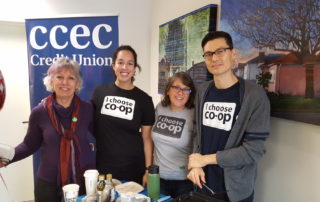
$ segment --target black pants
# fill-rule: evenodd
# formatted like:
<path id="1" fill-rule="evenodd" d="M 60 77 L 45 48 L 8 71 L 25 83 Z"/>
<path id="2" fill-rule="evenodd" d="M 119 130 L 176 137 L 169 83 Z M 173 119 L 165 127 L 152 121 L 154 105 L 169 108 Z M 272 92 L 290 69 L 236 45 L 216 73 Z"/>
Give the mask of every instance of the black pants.
<path id="1" fill-rule="evenodd" d="M 61 190 L 59 189 L 55 183 L 53 183 L 47 182 L 38 178 L 36 183 L 35 186 L 34 194 L 35 196 L 35 202 L 61 202 L 62 198 Z"/>
<path id="2" fill-rule="evenodd" d="M 160 179 L 160 193 L 166 195 L 170 196 L 173 198 L 175 198 L 183 194 L 186 194 L 193 190 L 193 185 L 191 181 L 187 180 L 170 180 Z"/>
<path id="3" fill-rule="evenodd" d="M 213 195 L 206 189 L 204 187 L 201 189 L 198 187 L 196 187 L 196 191 L 198 192 L 214 198 L 222 200 L 227 202 L 231 202 L 230 201 L 228 197 L 226 192 L 221 193 L 217 193 L 214 195 Z M 252 194 L 246 198 L 238 202 L 253 202 L 254 198 L 254 192 L 252 192 Z"/>

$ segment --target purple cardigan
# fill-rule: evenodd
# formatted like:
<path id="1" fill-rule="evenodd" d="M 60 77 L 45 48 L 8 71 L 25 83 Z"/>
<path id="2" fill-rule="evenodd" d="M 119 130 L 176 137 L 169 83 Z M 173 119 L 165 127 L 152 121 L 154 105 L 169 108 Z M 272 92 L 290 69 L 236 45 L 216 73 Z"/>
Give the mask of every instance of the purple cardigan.
<path id="1" fill-rule="evenodd" d="M 51 123 L 50 119 L 44 104 L 41 103 L 32 109 L 29 119 L 29 124 L 27 133 L 22 143 L 15 148 L 15 155 L 10 163 L 26 158 L 36 152 L 40 147 L 42 148 L 41 159 L 37 176 L 39 178 L 48 182 L 57 183 L 58 168 L 60 152 L 60 136 L 56 131 Z M 83 176 L 84 171 L 88 169 L 95 169 L 95 154 L 91 149 L 87 136 L 92 134 L 93 126 L 93 118 L 94 114 L 92 105 L 81 100 L 78 122 L 79 121 L 76 131 L 76 135 L 78 136 L 81 148 L 81 152 L 79 154 L 79 159 L 81 174 Z M 53 106 L 64 128 L 69 128 L 73 106 L 72 105 L 66 109 L 54 102 Z"/>

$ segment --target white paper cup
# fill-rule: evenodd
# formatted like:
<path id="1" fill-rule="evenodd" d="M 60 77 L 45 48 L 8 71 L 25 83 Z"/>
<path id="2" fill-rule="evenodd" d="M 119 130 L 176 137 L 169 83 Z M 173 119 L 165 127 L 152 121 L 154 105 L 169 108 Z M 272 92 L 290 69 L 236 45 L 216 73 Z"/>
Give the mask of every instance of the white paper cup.
<path id="1" fill-rule="evenodd" d="M 77 200 L 79 189 L 79 185 L 77 184 L 70 184 L 63 186 L 63 190 L 64 198 L 65 202 L 76 202 Z"/>
<path id="2" fill-rule="evenodd" d="M 96 193 L 96 190 L 98 178 L 99 172 L 97 170 L 93 169 L 89 170 L 86 170 L 84 174 L 85 179 L 86 195 L 88 195 Z"/>

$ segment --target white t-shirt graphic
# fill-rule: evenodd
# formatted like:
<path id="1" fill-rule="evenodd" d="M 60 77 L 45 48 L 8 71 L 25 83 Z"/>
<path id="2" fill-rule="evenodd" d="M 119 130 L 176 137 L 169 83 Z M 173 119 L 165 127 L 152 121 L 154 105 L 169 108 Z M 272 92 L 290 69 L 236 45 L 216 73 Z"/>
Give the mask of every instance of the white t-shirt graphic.
<path id="1" fill-rule="evenodd" d="M 220 102 L 206 102 L 204 103 L 203 114 L 203 122 L 202 124 L 206 126 L 215 128 L 227 131 L 230 131 L 232 127 L 232 122 L 236 107 L 236 103 Z"/>
<path id="2" fill-rule="evenodd" d="M 133 118 L 135 104 L 135 100 L 129 99 L 124 97 L 114 96 L 105 96 L 103 104 L 101 108 L 101 114 L 103 114 L 111 116 L 128 120 L 132 120 Z"/>

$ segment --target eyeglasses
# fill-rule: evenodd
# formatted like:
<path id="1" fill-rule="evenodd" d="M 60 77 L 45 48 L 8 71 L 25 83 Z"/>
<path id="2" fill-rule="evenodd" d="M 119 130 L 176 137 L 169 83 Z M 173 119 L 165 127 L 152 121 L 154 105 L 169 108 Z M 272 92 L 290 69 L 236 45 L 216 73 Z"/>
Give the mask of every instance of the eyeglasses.
<path id="1" fill-rule="evenodd" d="M 225 54 L 226 50 L 231 50 L 231 48 L 229 47 L 227 48 L 221 48 L 213 52 L 209 51 L 204 53 L 203 56 L 206 60 L 207 60 L 211 59 L 213 55 L 215 55 L 220 58 L 222 58 Z"/>
<path id="2" fill-rule="evenodd" d="M 184 94 L 189 94 L 193 91 L 190 89 L 183 89 L 177 86 L 171 86 L 171 88 L 175 90 L 177 92 L 182 92 Z"/>

